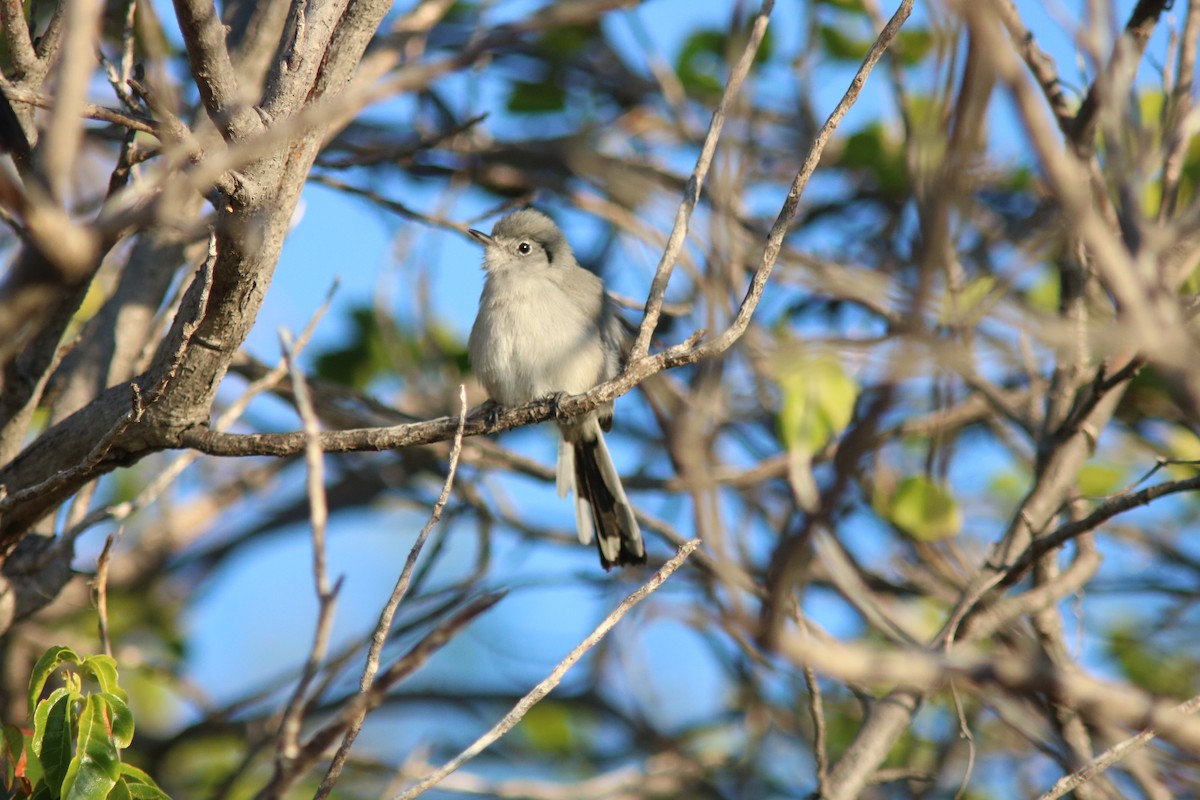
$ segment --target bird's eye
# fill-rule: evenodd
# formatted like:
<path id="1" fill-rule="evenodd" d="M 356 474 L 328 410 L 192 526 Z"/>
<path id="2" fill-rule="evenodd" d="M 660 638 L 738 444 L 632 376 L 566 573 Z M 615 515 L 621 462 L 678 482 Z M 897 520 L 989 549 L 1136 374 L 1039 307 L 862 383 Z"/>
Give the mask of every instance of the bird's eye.
<path id="1" fill-rule="evenodd" d="M 532 250 L 532 246 L 527 242 L 523 241 L 518 244 L 517 248 L 517 252 L 522 255 L 528 255 Z"/>

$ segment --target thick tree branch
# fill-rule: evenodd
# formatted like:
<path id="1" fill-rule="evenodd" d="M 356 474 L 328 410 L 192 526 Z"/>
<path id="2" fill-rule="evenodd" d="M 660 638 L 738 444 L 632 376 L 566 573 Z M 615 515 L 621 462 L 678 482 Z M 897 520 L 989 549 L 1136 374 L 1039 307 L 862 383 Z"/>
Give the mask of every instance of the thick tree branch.
<path id="1" fill-rule="evenodd" d="M 1134 68 L 1144 52 L 1148 41 L 1162 13 L 1172 5 L 1173 0 L 1139 0 L 1128 19 L 1122 36 L 1117 42 L 1112 55 L 1102 73 L 1092 84 L 1073 121 L 1070 132 L 1070 139 L 1078 156 L 1086 161 L 1094 151 L 1096 135 L 1099 124 L 1099 114 L 1102 104 L 1110 100 L 1106 95 L 1112 91 L 1114 80 L 1120 71 Z"/>
<path id="2" fill-rule="evenodd" d="M 8 44 L 8 54 L 12 61 L 14 71 L 11 79 L 20 82 L 28 75 L 35 72 L 38 66 L 38 58 L 33 48 L 28 25 L 25 17 L 24 4 L 19 0 L 0 0 L 0 21 L 5 32 L 5 37 Z"/>
<path id="3" fill-rule="evenodd" d="M 1102 682 L 1080 671 L 1065 671 L 1057 669 L 1043 660 L 1015 655 L 997 657 L 987 654 L 938 655 L 922 650 L 883 650 L 873 647 L 806 639 L 793 632 L 781 639 L 780 651 L 797 663 L 842 680 L 868 684 L 897 684 L 910 690 L 925 692 L 941 690 L 951 678 L 973 684 L 981 691 L 997 688 L 1019 695 L 1044 694 L 1077 711 L 1096 723 L 1114 723 L 1139 728 L 1155 728 L 1160 736 L 1189 753 L 1200 755 L 1200 720 L 1183 713 L 1176 704 L 1154 698 L 1130 687 Z M 829 797 L 853 797 L 831 788 Z"/>
<path id="4" fill-rule="evenodd" d="M 262 122 L 249 106 L 239 89 L 237 74 L 227 48 L 225 27 L 217 13 L 212 0 L 174 0 L 174 7 L 184 40 L 191 70 L 207 113 L 226 141 L 233 142 L 242 141 L 261 131 Z"/>

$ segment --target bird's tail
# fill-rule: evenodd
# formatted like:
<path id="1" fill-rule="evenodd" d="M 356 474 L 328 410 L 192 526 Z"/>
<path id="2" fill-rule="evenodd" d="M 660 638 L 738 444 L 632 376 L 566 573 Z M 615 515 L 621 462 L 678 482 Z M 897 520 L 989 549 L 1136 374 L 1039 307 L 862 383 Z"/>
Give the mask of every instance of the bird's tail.
<path id="1" fill-rule="evenodd" d="M 563 441 L 560 446 L 557 480 L 558 495 L 563 496 L 574 488 L 577 529 L 582 543 L 587 544 L 596 539 L 602 565 L 606 570 L 616 566 L 645 563 L 646 557 L 641 532 L 602 434 L 595 425 L 595 438 L 573 442 Z"/>

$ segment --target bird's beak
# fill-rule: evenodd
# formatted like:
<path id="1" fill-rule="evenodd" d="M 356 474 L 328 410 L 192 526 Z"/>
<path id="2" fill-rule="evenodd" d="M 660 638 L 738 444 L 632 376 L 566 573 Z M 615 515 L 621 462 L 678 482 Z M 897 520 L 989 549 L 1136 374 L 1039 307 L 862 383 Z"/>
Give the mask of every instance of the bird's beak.
<path id="1" fill-rule="evenodd" d="M 485 247 L 489 245 L 492 240 L 491 236 L 475 229 L 469 229 L 466 233 Z"/>

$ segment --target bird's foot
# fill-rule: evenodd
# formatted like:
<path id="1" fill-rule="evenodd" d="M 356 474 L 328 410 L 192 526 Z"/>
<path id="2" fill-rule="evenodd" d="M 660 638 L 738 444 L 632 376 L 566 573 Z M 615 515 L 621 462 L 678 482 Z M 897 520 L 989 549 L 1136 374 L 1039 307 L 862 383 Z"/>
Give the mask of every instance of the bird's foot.
<path id="1" fill-rule="evenodd" d="M 493 428 L 498 424 L 500 416 L 503 410 L 503 406 L 489 398 L 480 406 L 477 412 L 484 420 L 486 424 L 489 428 Z"/>
<path id="2" fill-rule="evenodd" d="M 556 421 L 562 422 L 570 417 L 566 414 L 561 407 L 561 402 L 570 395 L 566 392 L 556 392 L 545 397 L 549 402 Z"/>

